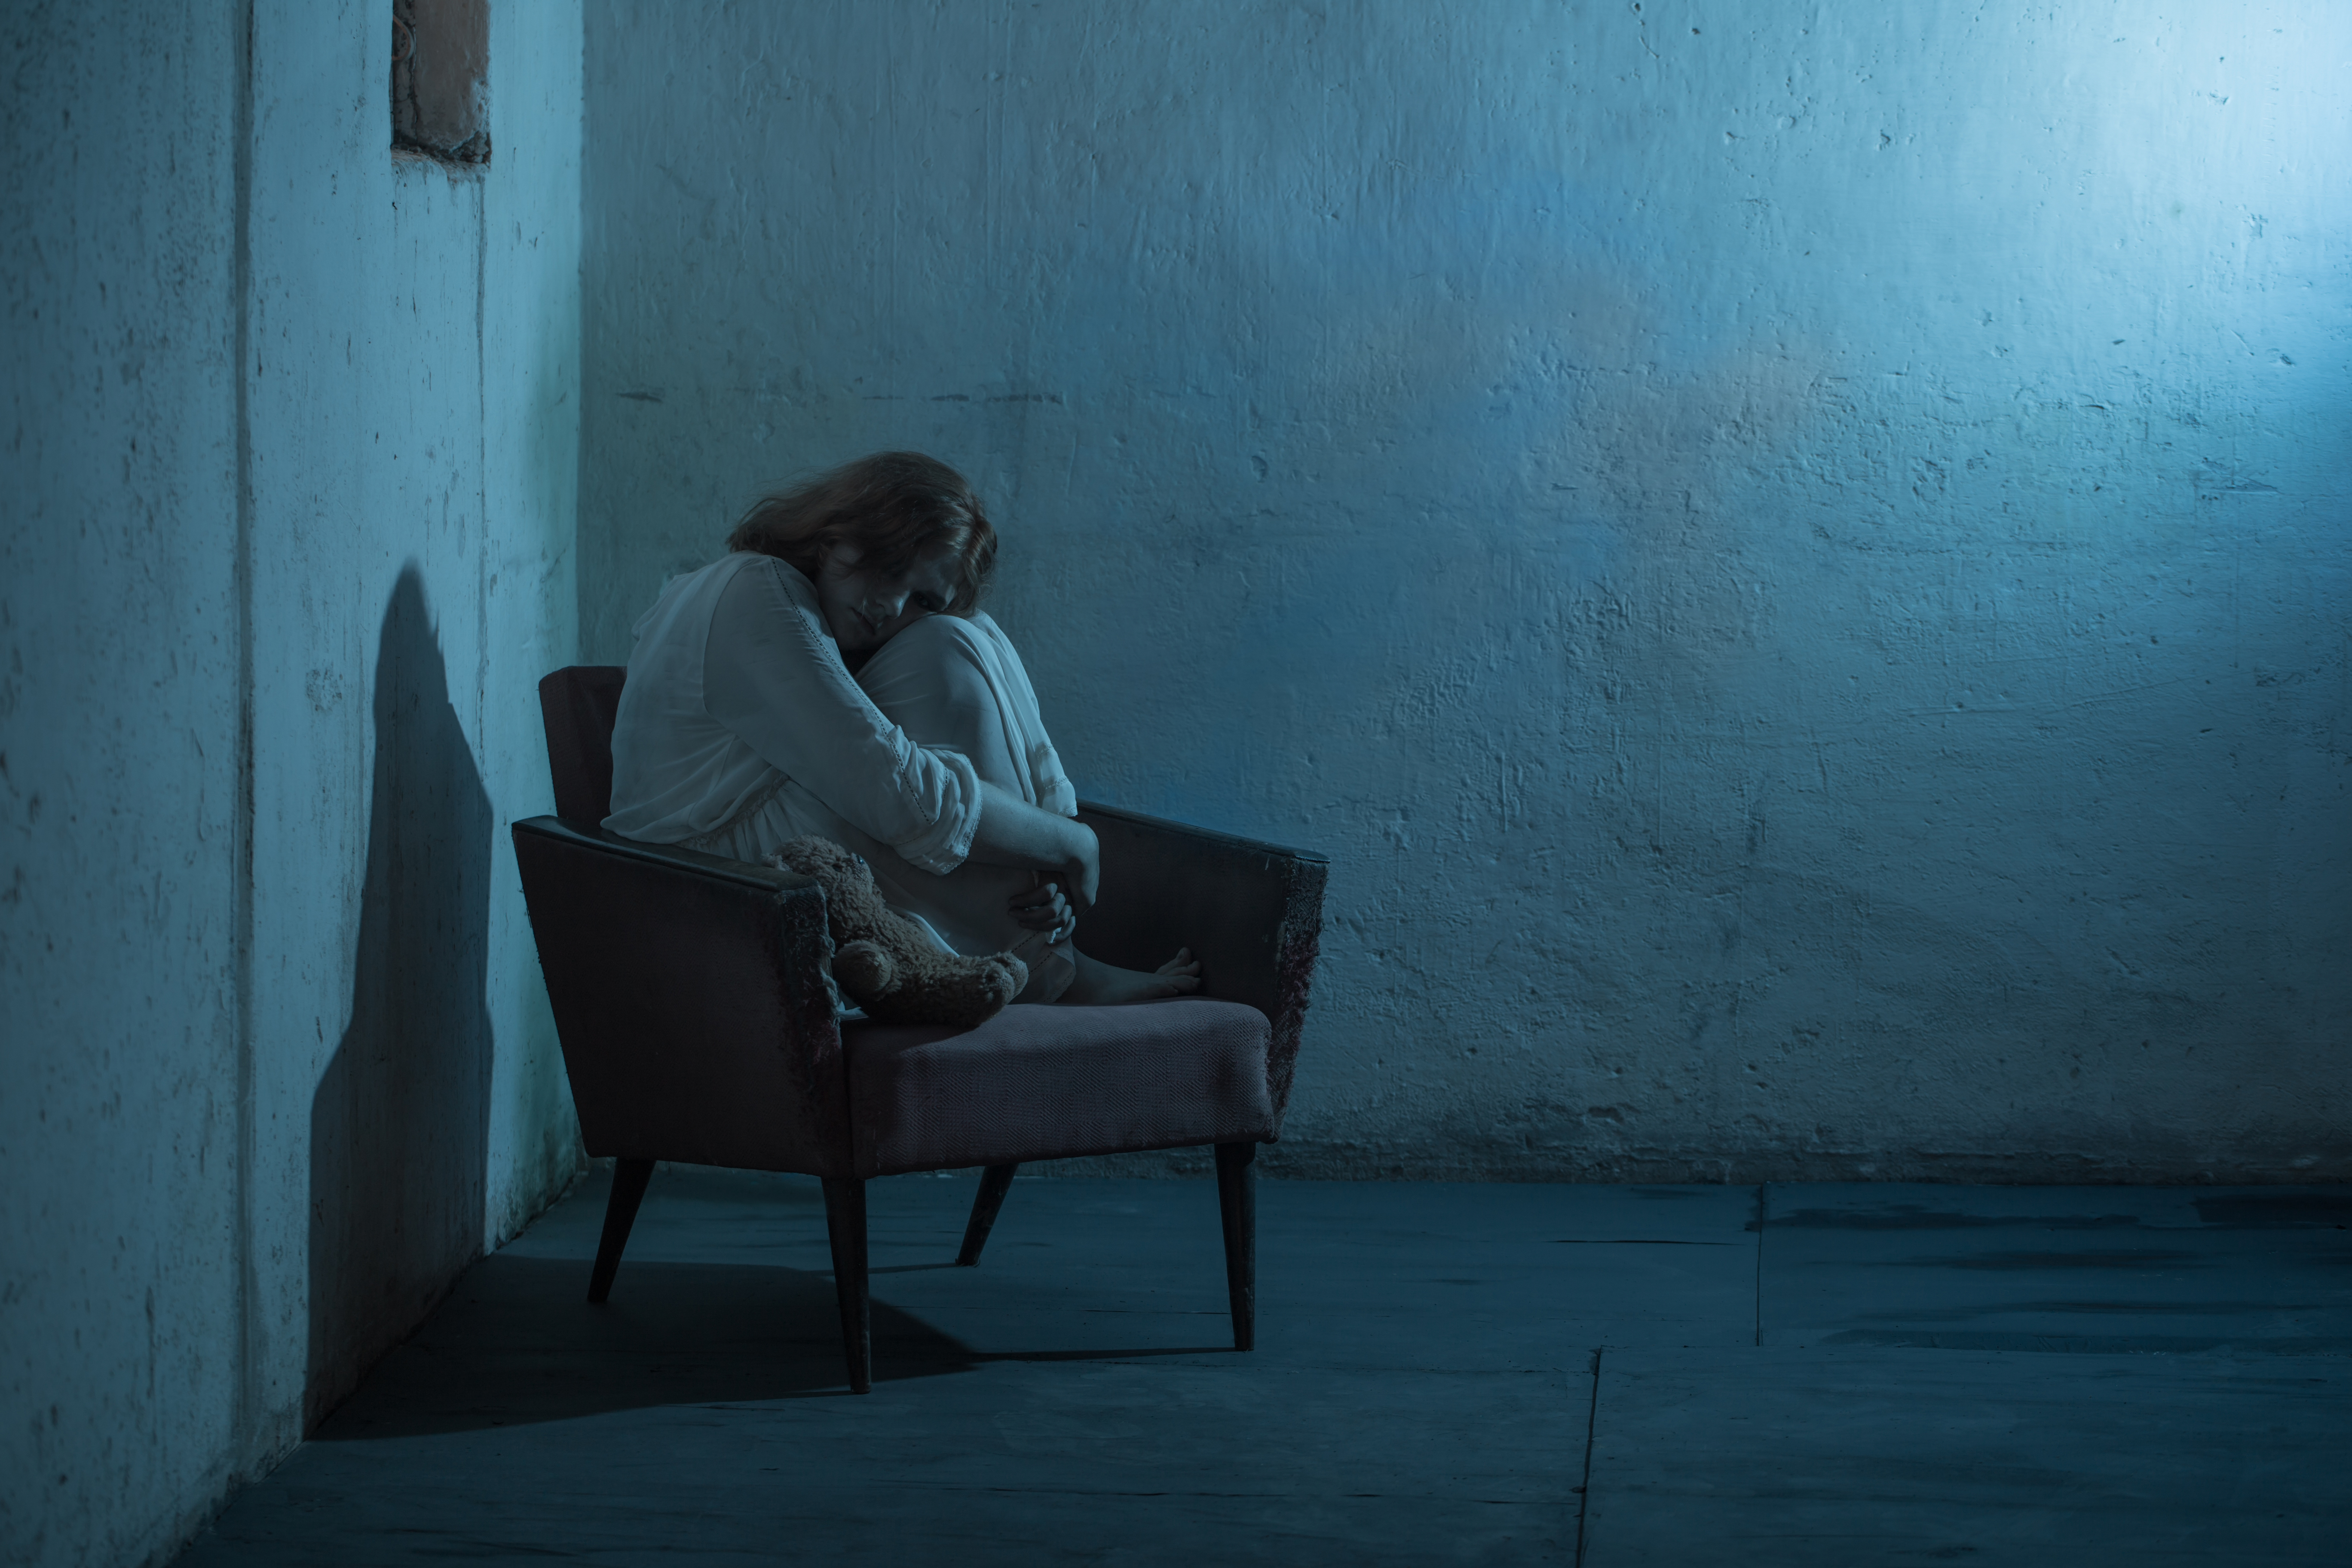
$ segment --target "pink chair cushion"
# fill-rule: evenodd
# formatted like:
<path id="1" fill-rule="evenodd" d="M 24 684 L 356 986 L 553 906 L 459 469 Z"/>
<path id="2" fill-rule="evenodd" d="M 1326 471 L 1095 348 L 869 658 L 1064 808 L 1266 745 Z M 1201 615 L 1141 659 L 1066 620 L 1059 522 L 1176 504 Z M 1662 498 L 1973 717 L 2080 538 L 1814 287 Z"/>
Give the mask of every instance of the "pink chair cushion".
<path id="1" fill-rule="evenodd" d="M 1233 1002 L 1188 998 L 1114 1007 L 1015 1005 L 977 1027 L 849 1024 L 841 1030 L 849 1068 L 855 1168 L 858 1177 L 1232 1142 L 1270 1142 L 1276 1128 L 1266 1079 L 1269 1021 L 1254 1007 Z"/>

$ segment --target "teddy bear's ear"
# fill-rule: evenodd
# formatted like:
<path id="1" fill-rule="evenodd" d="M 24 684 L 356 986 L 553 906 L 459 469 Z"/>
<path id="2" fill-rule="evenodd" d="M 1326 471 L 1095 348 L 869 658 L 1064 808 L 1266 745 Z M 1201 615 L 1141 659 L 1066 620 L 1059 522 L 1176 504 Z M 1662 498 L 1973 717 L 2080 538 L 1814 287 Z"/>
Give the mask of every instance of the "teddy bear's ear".
<path id="1" fill-rule="evenodd" d="M 769 858 L 772 865 L 804 875 L 814 875 L 825 863 L 824 840 L 804 837 L 787 841 Z"/>

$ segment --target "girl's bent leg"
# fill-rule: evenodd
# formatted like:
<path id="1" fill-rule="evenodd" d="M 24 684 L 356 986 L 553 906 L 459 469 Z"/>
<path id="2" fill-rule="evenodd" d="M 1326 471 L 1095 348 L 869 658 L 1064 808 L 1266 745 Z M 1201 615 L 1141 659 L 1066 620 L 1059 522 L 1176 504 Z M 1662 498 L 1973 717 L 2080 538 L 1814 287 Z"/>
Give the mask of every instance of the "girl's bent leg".
<path id="1" fill-rule="evenodd" d="M 897 635 L 865 664 L 856 679 L 882 711 L 920 746 L 961 752 L 982 779 L 1029 800 L 1036 795 L 1024 746 L 1011 717 L 1012 695 L 998 689 L 1004 677 L 978 629 L 956 617 L 933 615 Z M 1077 957 L 1068 942 L 1021 926 L 1009 902 L 1040 885 L 1038 872 L 968 862 L 945 877 L 928 874 L 893 857 L 872 864 L 885 900 L 924 919 L 956 950 L 971 955 L 1010 951 L 1028 964 L 1033 978 L 1018 1001 L 1043 1002 L 1060 999 L 1077 974 Z"/>
<path id="2" fill-rule="evenodd" d="M 880 710 L 920 745 L 961 751 L 982 779 L 1050 810 L 1055 787 L 1066 793 L 1058 761 L 1036 721 L 1034 695 L 1013 647 L 999 635 L 957 617 L 933 615 L 898 634 L 866 663 L 856 679 Z M 1200 964 L 1183 951 L 1155 973 L 1120 969 L 1084 956 L 1066 940 L 1057 943 L 1016 923 L 1008 900 L 1040 885 L 1040 873 L 967 863 L 944 878 L 897 864 L 883 889 L 886 899 L 923 914 L 960 952 L 1011 951 L 1030 965 L 1033 982 L 1018 1000 L 1104 1005 L 1160 999 L 1198 990 Z"/>

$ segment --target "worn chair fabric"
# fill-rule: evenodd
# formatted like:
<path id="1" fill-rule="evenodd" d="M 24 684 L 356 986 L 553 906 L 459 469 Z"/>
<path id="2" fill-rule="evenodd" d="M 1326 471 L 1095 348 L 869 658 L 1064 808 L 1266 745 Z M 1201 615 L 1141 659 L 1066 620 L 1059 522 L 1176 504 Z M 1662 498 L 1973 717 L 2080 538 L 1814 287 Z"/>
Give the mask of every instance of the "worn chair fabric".
<path id="1" fill-rule="evenodd" d="M 1215 1143 L 1271 1141 L 1275 1121 L 1265 1074 L 1268 1026 L 1262 1013 L 1236 1002 L 1187 999 L 1146 1005 L 1090 1007 L 1015 1005 L 974 1029 L 857 1025 L 845 1030 L 852 1064 L 851 1103 L 857 1173 L 866 1176 Z"/>
<path id="2" fill-rule="evenodd" d="M 803 1173 L 824 1179 L 850 1384 L 860 1393 L 871 1386 L 863 1182 L 875 1175 L 977 1166 L 986 1170 L 958 1262 L 975 1264 L 1015 1169 L 1028 1160 L 1214 1145 L 1236 1349 L 1254 1342 L 1254 1149 L 1279 1137 L 1318 943 L 1326 866 L 1321 858 L 1092 805 L 1079 810 L 1102 844 L 1104 900 L 1086 918 L 1087 950 L 1104 962 L 1147 969 L 1183 944 L 1202 960 L 1205 995 L 1123 1007 L 1013 1006 L 975 1029 L 837 1022 L 826 973 L 832 957 L 821 889 L 797 874 L 609 835 L 610 740 L 625 670 L 581 666 L 550 674 L 540 688 L 559 815 L 515 823 L 513 843 L 587 1152 L 617 1162 L 590 1299 L 605 1299 L 655 1161 Z"/>

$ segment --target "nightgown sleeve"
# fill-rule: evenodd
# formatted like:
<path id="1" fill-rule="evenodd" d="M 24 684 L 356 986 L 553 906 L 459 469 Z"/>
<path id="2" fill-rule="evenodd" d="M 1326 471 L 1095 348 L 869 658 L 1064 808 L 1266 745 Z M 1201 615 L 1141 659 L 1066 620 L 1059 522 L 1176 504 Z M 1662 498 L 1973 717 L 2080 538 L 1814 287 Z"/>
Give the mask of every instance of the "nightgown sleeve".
<path id="1" fill-rule="evenodd" d="M 895 847 L 909 864 L 939 875 L 956 869 L 968 856 L 982 805 L 978 776 L 970 760 L 954 751 L 918 746 L 881 712 L 850 676 L 824 623 L 813 586 L 789 563 L 769 559 L 745 567 L 725 588 L 711 621 L 704 656 L 703 693 L 708 712 L 767 761 L 852 825 Z"/>

